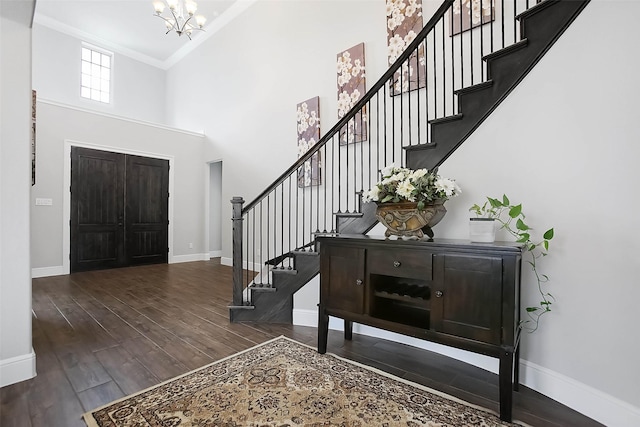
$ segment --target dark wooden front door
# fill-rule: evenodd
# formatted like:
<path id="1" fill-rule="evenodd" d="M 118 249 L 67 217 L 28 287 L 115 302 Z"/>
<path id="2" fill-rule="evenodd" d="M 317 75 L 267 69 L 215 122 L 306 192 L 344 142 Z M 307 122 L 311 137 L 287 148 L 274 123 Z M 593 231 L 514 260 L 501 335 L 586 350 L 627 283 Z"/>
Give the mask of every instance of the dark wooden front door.
<path id="1" fill-rule="evenodd" d="M 72 147 L 71 158 L 71 236 L 70 255 L 72 272 L 155 263 L 167 263 L 168 249 L 168 175 L 169 165 L 167 160 L 149 158 L 77 147 Z"/>

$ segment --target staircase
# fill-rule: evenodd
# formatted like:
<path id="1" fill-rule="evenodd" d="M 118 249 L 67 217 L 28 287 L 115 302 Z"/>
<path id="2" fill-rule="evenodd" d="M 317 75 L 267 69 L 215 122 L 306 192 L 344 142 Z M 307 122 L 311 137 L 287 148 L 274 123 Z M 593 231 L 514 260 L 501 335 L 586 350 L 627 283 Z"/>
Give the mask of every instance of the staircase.
<path id="1" fill-rule="evenodd" d="M 509 94 L 551 47 L 590 1 L 547 0 L 530 5 L 528 0 L 494 1 L 495 10 L 483 25 L 450 37 L 448 28 L 453 25 L 452 5 L 460 0 L 445 0 L 423 29 L 383 76 L 319 142 L 245 208 L 243 198 L 234 198 L 233 232 L 234 299 L 230 307 L 231 322 L 248 321 L 292 324 L 293 294 L 319 273 L 319 258 L 315 246 L 315 236 L 330 234 L 365 234 L 376 225 L 375 204 L 361 202 L 361 193 L 377 181 L 379 170 L 390 163 L 401 164 L 413 169 L 424 168 L 432 170 L 441 165 L 474 131 Z M 299 188 L 296 177 L 299 169 L 317 152 L 323 160 L 322 186 Z M 352 131 L 355 117 L 367 116 L 367 140 L 344 145 L 340 135 Z M 419 63 L 417 59 L 426 59 L 424 68 L 416 65 L 411 76 L 401 71 Z M 393 84 L 406 88 L 402 94 L 394 93 Z"/>

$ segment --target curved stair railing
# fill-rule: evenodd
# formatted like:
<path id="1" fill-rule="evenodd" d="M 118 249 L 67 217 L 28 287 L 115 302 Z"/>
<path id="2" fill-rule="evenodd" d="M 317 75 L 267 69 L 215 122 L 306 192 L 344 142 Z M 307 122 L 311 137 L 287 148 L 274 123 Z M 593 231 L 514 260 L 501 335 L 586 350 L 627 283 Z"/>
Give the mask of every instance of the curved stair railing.
<path id="1" fill-rule="evenodd" d="M 541 2 L 525 0 L 445 0 L 384 74 L 315 145 L 252 201 L 245 206 L 242 197 L 233 198 L 233 301 L 230 309 L 253 308 L 253 291 L 274 292 L 273 272 L 296 273 L 295 258 L 297 254 L 313 252 L 315 237 L 320 234 L 337 233 L 367 233 L 376 223 L 373 208 L 361 202 L 361 194 L 377 181 L 380 169 L 391 163 L 416 168 L 435 169 L 469 136 L 524 76 L 588 2 L 546 0 Z M 554 39 L 544 45 L 527 32 L 536 28 L 541 20 L 547 28 L 555 16 L 560 23 Z M 320 185 L 304 186 L 304 167 L 308 169 L 312 159 L 320 163 L 319 171 L 311 167 L 311 182 L 320 181 Z M 489 5 L 489 13 L 478 13 L 477 4 Z M 471 15 L 459 12 L 468 4 L 473 5 Z M 550 6 L 554 6 L 554 13 L 536 15 Z M 478 25 L 465 30 L 465 21 L 470 20 Z"/>

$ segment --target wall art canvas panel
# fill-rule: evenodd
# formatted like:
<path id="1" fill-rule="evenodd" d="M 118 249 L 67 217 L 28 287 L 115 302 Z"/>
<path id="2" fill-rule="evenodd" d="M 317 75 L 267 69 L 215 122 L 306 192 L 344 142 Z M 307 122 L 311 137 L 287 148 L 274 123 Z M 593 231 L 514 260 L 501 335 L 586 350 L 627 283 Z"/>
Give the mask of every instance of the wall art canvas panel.
<path id="1" fill-rule="evenodd" d="M 406 49 L 423 27 L 422 0 L 386 0 L 388 61 L 389 65 L 393 64 Z M 396 95 L 405 92 L 425 87 L 426 83 L 426 66 L 425 47 L 423 43 L 410 57 L 395 74 L 390 91 L 391 95 Z"/>
<path id="2" fill-rule="evenodd" d="M 343 118 L 358 101 L 362 98 L 366 91 L 365 72 L 365 65 L 364 42 L 342 52 L 337 55 L 337 75 L 338 97 L 338 119 Z M 366 105 L 349 121 L 347 125 L 340 130 L 340 144 L 343 145 L 348 143 L 361 142 L 367 139 L 367 122 Z"/>
<path id="3" fill-rule="evenodd" d="M 299 158 L 310 150 L 320 140 L 320 122 L 319 97 L 314 97 L 297 105 L 297 135 L 298 157 Z M 321 184 L 321 158 L 319 150 L 298 170 L 297 181 L 300 188 L 312 186 L 316 186 Z"/>
<path id="4" fill-rule="evenodd" d="M 31 134 L 31 149 L 32 171 L 32 186 L 35 185 L 36 171 L 36 99 L 37 99 L 35 90 L 32 90 L 32 111 Z"/>
<path id="5" fill-rule="evenodd" d="M 458 0 L 453 3 L 450 19 L 450 35 L 452 36 L 476 27 L 494 20 L 495 13 L 494 6 L 494 0 Z"/>

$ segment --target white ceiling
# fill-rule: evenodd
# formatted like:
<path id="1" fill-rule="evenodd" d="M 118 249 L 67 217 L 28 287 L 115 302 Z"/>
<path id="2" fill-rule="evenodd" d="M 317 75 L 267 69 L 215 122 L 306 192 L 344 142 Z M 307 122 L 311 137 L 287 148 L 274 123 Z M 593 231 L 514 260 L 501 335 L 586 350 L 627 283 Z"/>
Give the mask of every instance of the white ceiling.
<path id="1" fill-rule="evenodd" d="M 208 37 L 253 2 L 245 0 L 196 0 L 198 7 L 197 13 L 206 16 L 205 32 L 194 31 L 191 42 L 185 35 L 180 37 L 174 32 L 167 34 L 163 20 L 155 16 L 152 0 L 36 0 L 34 22 L 74 36 L 91 43 L 132 57 L 158 67 L 167 68 L 198 44 Z"/>

